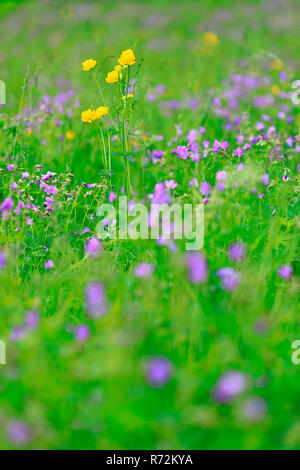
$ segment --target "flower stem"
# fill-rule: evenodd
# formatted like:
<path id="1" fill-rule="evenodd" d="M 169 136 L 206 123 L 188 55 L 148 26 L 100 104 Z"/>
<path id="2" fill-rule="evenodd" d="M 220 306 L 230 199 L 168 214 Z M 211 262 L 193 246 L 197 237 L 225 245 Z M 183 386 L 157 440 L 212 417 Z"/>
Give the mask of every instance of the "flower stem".
<path id="1" fill-rule="evenodd" d="M 106 103 L 104 98 L 103 93 L 98 80 L 94 71 L 93 70 L 92 75 L 94 80 L 101 97 L 103 104 L 106 108 Z M 107 112 L 108 116 L 112 124 L 116 131 L 118 131 L 118 130 L 111 116 L 109 111 Z"/>

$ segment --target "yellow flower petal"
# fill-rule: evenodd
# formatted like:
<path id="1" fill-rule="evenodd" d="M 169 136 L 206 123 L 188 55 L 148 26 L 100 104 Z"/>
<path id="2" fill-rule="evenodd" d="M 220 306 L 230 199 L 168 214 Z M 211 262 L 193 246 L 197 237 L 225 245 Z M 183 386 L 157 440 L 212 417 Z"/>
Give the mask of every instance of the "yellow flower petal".
<path id="1" fill-rule="evenodd" d="M 75 134 L 72 130 L 68 130 L 66 134 L 66 139 L 69 140 L 73 140 L 75 138 Z"/>
<path id="2" fill-rule="evenodd" d="M 133 94 L 127 94 L 127 99 L 131 99 L 135 96 Z M 126 98 L 126 96 L 123 96 L 122 99 L 125 100 Z"/>
<path id="3" fill-rule="evenodd" d="M 271 64 L 272 69 L 276 71 L 281 71 L 283 67 L 283 64 L 280 59 L 276 59 L 272 61 Z"/>
<path id="4" fill-rule="evenodd" d="M 271 91 L 274 96 L 275 96 L 279 95 L 280 91 L 280 89 L 278 85 L 274 85 L 271 87 Z"/>
<path id="5" fill-rule="evenodd" d="M 204 40 L 204 45 L 209 47 L 213 47 L 217 45 L 219 41 L 218 37 L 214 32 L 210 31 L 209 31 L 205 33 L 203 38 Z"/>
<path id="6" fill-rule="evenodd" d="M 123 51 L 121 55 L 118 60 L 119 64 L 123 66 L 130 65 L 132 65 L 137 62 L 136 61 L 135 55 L 132 49 L 128 49 L 124 51 Z"/>
<path id="7" fill-rule="evenodd" d="M 119 79 L 122 79 L 122 74 L 119 72 L 115 70 L 112 70 L 114 71 L 108 73 L 105 79 L 107 83 L 114 83 L 118 82 Z"/>
<path id="8" fill-rule="evenodd" d="M 90 69 L 94 68 L 97 63 L 95 60 L 91 59 L 87 59 L 86 61 L 82 62 L 82 70 L 87 71 L 92 70 Z"/>
<path id="9" fill-rule="evenodd" d="M 95 115 L 95 111 L 93 111 L 90 109 L 87 110 L 82 112 L 81 115 L 81 119 L 83 122 L 87 122 L 90 123 L 96 119 Z"/>
<path id="10" fill-rule="evenodd" d="M 108 113 L 109 108 L 106 106 L 101 106 L 96 109 L 95 114 L 96 118 L 98 118 L 98 119 L 102 117 L 103 116 Z"/>

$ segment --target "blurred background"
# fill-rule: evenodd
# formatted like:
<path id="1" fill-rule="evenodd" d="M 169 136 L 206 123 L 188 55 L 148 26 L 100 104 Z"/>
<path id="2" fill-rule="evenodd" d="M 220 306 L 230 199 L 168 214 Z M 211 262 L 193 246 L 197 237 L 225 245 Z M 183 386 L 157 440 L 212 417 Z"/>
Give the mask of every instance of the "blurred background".
<path id="1" fill-rule="evenodd" d="M 220 290 L 215 273 L 208 288 L 191 285 L 179 256 L 155 246 L 130 244 L 106 249 L 97 263 L 82 262 L 84 239 L 76 236 L 90 221 L 97 204 L 82 196 L 71 217 L 66 201 L 70 191 L 63 186 L 72 172 L 76 184 L 99 182 L 100 165 L 95 135 L 82 127 L 80 110 L 97 106 L 99 99 L 90 75 L 81 71 L 81 62 L 91 57 L 98 62 L 97 74 L 110 104 L 113 100 L 113 89 L 103 81 L 123 49 L 133 48 L 138 59 L 134 125 L 150 150 L 162 147 L 176 135 L 177 126 L 182 125 L 185 133 L 205 122 L 210 140 L 228 138 L 221 117 L 208 112 L 212 97 L 226 92 L 229 100 L 234 86 L 228 77 L 240 74 L 244 77 L 269 77 L 263 93 L 270 94 L 269 85 L 278 83 L 282 68 L 287 74 L 280 84 L 287 92 L 293 80 L 300 78 L 299 55 L 299 0 L 189 0 L 13 1 L 1 0 L 0 5 L 0 79 L 7 83 L 7 103 L 3 109 L 11 128 L 0 134 L 1 165 L 5 169 L 10 155 L 15 116 L 29 109 L 31 127 L 20 132 L 26 171 L 41 163 L 46 171 L 57 171 L 64 193 L 53 222 L 42 221 L 33 235 L 28 235 L 29 244 L 51 231 L 51 252 L 57 268 L 54 275 L 44 272 L 40 246 L 17 267 L 14 259 L 0 281 L 0 337 L 9 338 L 27 310 L 38 309 L 43 317 L 39 331 L 10 346 L 10 363 L 0 368 L 0 448 L 135 449 L 300 448 L 300 393 L 299 370 L 291 362 L 291 342 L 298 337 L 299 325 L 299 307 L 296 281 L 280 285 L 276 271 L 281 262 L 293 260 L 297 247 L 294 221 L 281 227 L 285 218 L 283 193 L 291 202 L 295 192 L 291 184 L 266 204 L 268 216 L 258 217 L 258 206 L 247 192 L 240 206 L 233 191 L 218 196 L 215 206 L 207 210 L 209 227 L 205 245 L 212 274 L 228 263 L 227 250 L 229 243 L 241 237 L 247 244 L 248 254 L 241 288 L 232 295 Z M 82 304 L 85 284 L 94 277 L 106 283 L 111 306 L 111 314 L 95 323 L 87 319 Z M 187 184 L 180 195 L 190 197 L 188 181 L 192 176 L 171 161 L 167 170 L 153 165 L 146 173 L 145 188 L 150 192 L 159 180 L 178 177 Z M 239 111 L 252 113 L 251 119 L 259 119 L 263 111 L 254 106 L 253 95 L 262 93 L 249 79 L 251 98 L 239 96 Z M 132 274 L 137 261 L 146 259 L 156 265 L 155 277 L 143 282 Z M 86 347 L 74 339 L 69 326 L 89 321 L 91 336 Z M 17 236 L 2 229 L 3 243 L 23 256 Z M 250 162 L 249 176 L 257 179 L 264 171 L 263 159 Z M 224 164 L 213 160 L 200 175 L 209 179 Z M 49 104 L 54 107 L 53 119 L 37 121 Z M 69 130 L 75 133 L 61 145 L 59 138 Z M 296 219 L 297 207 L 291 204 L 290 219 Z M 272 101 L 270 114 L 277 116 L 277 104 Z M 231 404 L 231 398 L 243 391 L 247 393 Z M 273 205 L 280 208 L 272 220 Z M 284 124 L 284 139 L 290 135 Z M 289 162 L 295 174 L 296 161 Z M 228 139 L 236 140 L 235 129 Z M 297 107 L 290 112 L 297 118 Z M 3 177 L 1 191 L 6 194 Z M 268 163 L 268 149 L 263 154 Z"/>

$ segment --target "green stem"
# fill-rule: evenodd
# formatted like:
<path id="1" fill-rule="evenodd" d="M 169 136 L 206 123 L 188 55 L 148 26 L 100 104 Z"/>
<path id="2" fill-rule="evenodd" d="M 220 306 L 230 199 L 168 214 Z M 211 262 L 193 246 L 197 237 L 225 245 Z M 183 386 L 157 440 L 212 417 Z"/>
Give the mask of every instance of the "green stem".
<path id="1" fill-rule="evenodd" d="M 127 178 L 127 190 L 128 196 L 130 193 L 131 184 L 130 179 L 130 169 L 129 162 L 125 155 L 125 151 L 128 152 L 128 139 L 126 133 L 126 127 L 125 129 L 126 119 L 127 100 L 129 81 L 130 71 L 130 67 L 128 66 L 126 70 L 126 77 L 125 96 L 123 109 L 122 118 L 122 142 L 124 161 L 125 169 Z"/>
<path id="2" fill-rule="evenodd" d="M 106 148 L 105 141 L 102 129 L 100 125 L 98 123 L 98 125 L 100 132 L 102 140 L 103 146 L 104 155 L 105 163 L 105 167 L 107 173 L 108 166 L 107 168 L 107 163 Z"/>
<path id="3" fill-rule="evenodd" d="M 105 151 L 105 144 L 104 142 L 102 130 L 100 128 L 102 135 L 102 139 L 101 138 L 101 134 L 100 136 L 98 125 L 97 125 L 94 120 L 93 124 L 94 123 L 97 133 L 99 139 L 100 149 L 101 152 L 101 139 L 102 141 L 103 151 L 103 163 L 105 170 L 106 172 L 107 170 L 106 160 Z"/>
<path id="4" fill-rule="evenodd" d="M 104 106 L 106 107 L 106 104 L 103 93 L 98 80 L 94 71 L 93 70 L 92 75 L 94 80 L 96 84 L 97 88 L 99 92 Z M 118 130 L 111 116 L 109 111 L 107 112 L 108 116 L 112 124 L 116 131 Z"/>
<path id="5" fill-rule="evenodd" d="M 110 137 L 110 133 L 108 130 L 108 164 L 109 172 L 111 172 L 111 144 Z"/>

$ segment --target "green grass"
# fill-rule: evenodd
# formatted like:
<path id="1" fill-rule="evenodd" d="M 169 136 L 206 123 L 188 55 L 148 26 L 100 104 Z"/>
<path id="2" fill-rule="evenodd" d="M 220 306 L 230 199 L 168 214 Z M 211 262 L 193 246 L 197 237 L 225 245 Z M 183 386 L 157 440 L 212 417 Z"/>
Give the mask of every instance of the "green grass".
<path id="1" fill-rule="evenodd" d="M 264 8 L 262 2 L 186 1 L 148 1 L 142 2 L 120 1 L 88 2 L 1 2 L 0 79 L 7 83 L 7 104 L 0 114 L 0 202 L 10 195 L 16 204 L 20 199 L 41 206 L 37 213 L 29 209 L 0 222 L 0 250 L 4 252 L 8 263 L 0 272 L 0 339 L 7 343 L 7 365 L 0 365 L 0 448 L 49 449 L 300 449 L 299 398 L 300 394 L 299 367 L 291 361 L 293 341 L 299 339 L 299 153 L 285 143 L 289 136 L 299 136 L 299 107 L 292 104 L 288 95 L 276 96 L 267 109 L 259 109 L 253 102 L 258 95 L 270 95 L 271 85 L 279 85 L 281 92 L 291 92 L 291 83 L 299 77 L 299 36 L 297 1 L 273 2 L 273 9 Z M 91 56 L 97 60 L 96 73 L 114 119 L 119 113 L 117 86 L 105 83 L 105 76 L 115 66 L 121 51 L 130 47 L 135 51 L 138 63 L 132 67 L 132 77 L 136 79 L 128 151 L 133 197 L 137 203 L 153 192 L 156 183 L 174 178 L 179 186 L 171 192 L 173 203 L 202 203 L 200 190 L 189 185 L 192 178 L 212 184 L 211 200 L 205 206 L 205 240 L 203 250 L 209 269 L 208 281 L 197 286 L 188 280 L 184 241 L 178 241 L 175 253 L 151 240 L 109 240 L 102 242 L 102 251 L 97 260 L 84 256 L 85 241 L 95 232 L 98 221 L 93 219 L 100 204 L 107 201 L 111 184 L 118 195 L 125 183 L 122 145 L 117 137 L 111 144 L 112 177 L 104 170 L 102 149 L 93 125 L 81 123 L 80 111 L 102 105 L 90 72 L 82 72 L 80 63 Z M 186 133 L 203 125 L 207 130 L 204 139 L 230 142 L 228 153 L 212 153 L 198 163 L 176 158 L 171 149 L 187 144 Z M 249 377 L 248 388 L 228 404 L 216 403 L 212 392 L 221 375 L 229 370 L 238 370 Z M 246 165 L 242 171 L 237 170 L 238 159 L 233 153 L 238 133 L 245 134 L 245 142 L 258 133 L 256 124 L 264 113 L 270 116 L 279 136 L 256 144 L 239 159 Z M 91 280 L 100 280 L 105 287 L 109 304 L 108 315 L 95 320 L 87 316 L 83 290 Z M 173 365 L 173 377 L 162 388 L 153 388 L 146 379 L 145 368 L 151 356 L 165 356 Z M 229 108 L 225 98 L 233 85 L 228 79 L 233 73 L 270 80 L 236 98 L 240 108 Z M 34 182 L 49 170 L 55 172 L 54 212 L 44 212 L 45 192 Z M 55 96 L 63 89 L 75 91 L 61 114 L 57 108 L 49 114 L 39 107 L 44 95 Z M 40 326 L 15 342 L 10 339 L 15 327 L 22 324 L 27 310 L 40 311 Z M 222 290 L 216 271 L 229 265 L 241 273 L 240 286 L 232 292 Z M 232 117 L 245 113 L 239 129 L 225 130 L 225 119 L 215 114 L 211 98 L 218 96 Z M 266 408 L 257 421 L 246 417 L 243 406 L 252 397 L 263 398 Z M 239 265 L 229 260 L 227 252 L 230 243 L 242 240 L 248 255 Z M 24 440 L 14 441 L 10 433 L 13 421 L 23 421 L 30 429 Z M 138 279 L 133 272 L 140 262 L 152 263 L 156 269 L 149 279 Z M 185 107 L 173 111 L 165 105 L 171 100 L 182 101 L 197 98 L 198 108 Z M 90 339 L 81 343 L 74 338 L 74 327 L 85 323 L 90 329 Z M 219 43 L 210 49 L 202 46 L 205 31 L 215 31 Z M 282 280 L 276 272 L 285 263 L 293 266 L 292 280 Z M 226 191 L 217 191 L 215 174 L 227 170 Z M 147 98 L 157 85 L 165 85 L 166 91 L 153 103 Z M 273 59 L 280 59 L 287 77 L 284 81 L 271 66 Z M 164 151 L 163 161 L 154 164 L 146 158 L 155 149 Z M 100 121 L 107 144 L 112 133 L 106 117 Z M 294 121 L 290 124 L 276 117 L 283 106 Z M 73 140 L 60 140 L 70 129 L 76 134 Z M 271 177 L 267 188 L 260 183 L 264 172 Z M 178 124 L 182 126 L 183 136 L 174 141 Z M 55 269 L 45 270 L 44 265 L 50 257 Z M 17 191 L 9 190 L 13 180 L 19 185 Z M 15 164 L 12 173 L 6 170 L 8 163 Z M 21 176 L 25 170 L 31 176 L 25 181 Z M 33 219 L 33 225 L 26 225 L 26 216 Z M 258 333 L 258 320 L 266 327 Z M 270 160 L 270 154 L 286 156 Z M 83 183 L 98 184 L 90 189 Z M 91 234 L 81 233 L 86 226 Z"/>

